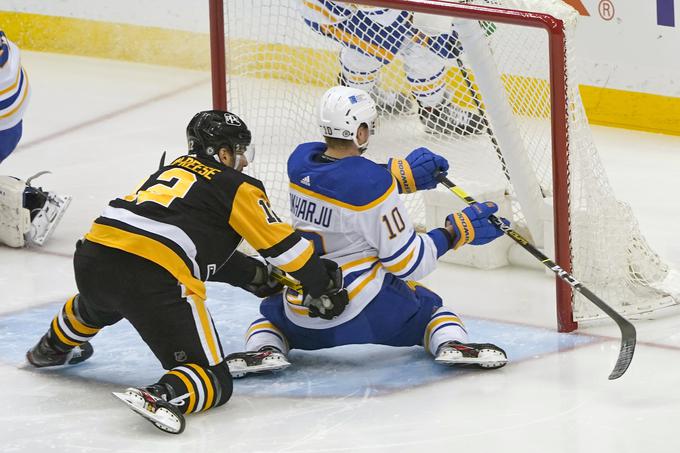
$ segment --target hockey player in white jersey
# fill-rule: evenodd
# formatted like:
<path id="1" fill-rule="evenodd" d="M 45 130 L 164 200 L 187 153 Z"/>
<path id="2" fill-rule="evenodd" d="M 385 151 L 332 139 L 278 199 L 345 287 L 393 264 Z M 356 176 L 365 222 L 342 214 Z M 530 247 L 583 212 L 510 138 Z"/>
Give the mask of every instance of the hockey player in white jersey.
<path id="1" fill-rule="evenodd" d="M 251 324 L 246 335 L 246 352 L 233 354 L 227 358 L 233 376 L 239 377 L 251 372 L 281 369 L 289 365 L 285 354 L 291 349 L 313 350 L 349 344 L 378 344 L 396 346 L 422 345 L 439 363 L 454 365 L 464 364 L 497 369 L 507 362 L 505 352 L 495 345 L 469 343 L 467 330 L 462 321 L 451 309 L 443 305 L 440 296 L 416 282 L 435 269 L 437 259 L 450 249 L 456 249 L 466 244 L 479 245 L 485 244 L 503 235 L 487 219 L 499 209 L 493 202 L 479 203 L 447 216 L 444 228 L 436 228 L 424 234 L 415 232 L 399 193 L 435 188 L 435 172 L 449 169 L 446 160 L 424 148 L 417 148 L 404 159 L 389 159 L 387 166 L 377 164 L 361 156 L 367 145 L 377 113 L 374 101 L 362 90 L 342 86 L 332 88 L 325 93 L 320 104 L 319 125 L 326 142 L 305 143 L 298 146 L 289 158 L 290 202 L 293 226 L 315 244 L 315 252 L 338 263 L 342 269 L 350 301 L 344 312 L 335 318 L 310 317 L 300 294 L 290 289 L 265 299 L 260 306 L 261 317 Z"/>
<path id="2" fill-rule="evenodd" d="M 70 197 L 56 194 L 31 185 L 31 180 L 47 172 L 40 172 L 24 181 L 10 176 L 0 175 L 0 243 L 13 247 L 21 247 L 27 244 L 43 245 L 53 231 L 70 202 Z M 4 32 L 0 29 L 0 164 L 16 148 L 22 136 L 23 126 L 23 116 L 30 97 L 30 89 L 28 77 L 21 63 L 19 48 L 5 36 Z"/>
<path id="3" fill-rule="evenodd" d="M 300 0 L 300 10 L 306 24 L 317 33 L 339 42 L 343 46 L 339 55 L 341 70 L 339 81 L 342 85 L 362 89 L 370 93 L 377 103 L 378 109 L 388 113 L 407 112 L 411 109 L 410 98 L 399 93 L 390 92 L 380 88 L 377 83 L 380 69 L 394 61 L 398 54 L 403 58 L 407 81 L 413 96 L 417 102 L 419 118 L 428 132 L 465 135 L 482 133 L 484 129 L 481 117 L 473 112 L 463 109 L 451 101 L 451 94 L 447 91 L 445 79 L 446 70 L 445 61 L 457 58 L 462 50 L 454 30 L 430 36 L 414 26 L 414 14 L 408 11 L 378 7 L 370 7 L 323 0 Z"/>

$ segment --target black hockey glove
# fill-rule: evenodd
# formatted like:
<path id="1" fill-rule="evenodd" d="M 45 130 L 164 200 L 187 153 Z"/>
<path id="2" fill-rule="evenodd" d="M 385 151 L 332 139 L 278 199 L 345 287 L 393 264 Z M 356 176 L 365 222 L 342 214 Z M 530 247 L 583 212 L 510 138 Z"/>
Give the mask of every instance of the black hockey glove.
<path id="1" fill-rule="evenodd" d="M 312 297 L 309 293 L 304 293 L 303 305 L 309 308 L 309 317 L 320 317 L 323 319 L 330 320 L 339 315 L 344 311 L 349 301 L 348 295 L 346 290 L 343 286 L 343 280 L 342 271 L 333 260 L 321 259 L 330 278 L 327 288 L 319 297 Z"/>
<path id="2" fill-rule="evenodd" d="M 272 275 L 272 267 L 270 264 L 264 263 L 258 260 L 251 258 L 253 261 L 257 262 L 255 270 L 255 275 L 250 283 L 243 286 L 244 289 L 261 298 L 265 298 L 278 293 L 282 291 L 283 287 Z"/>

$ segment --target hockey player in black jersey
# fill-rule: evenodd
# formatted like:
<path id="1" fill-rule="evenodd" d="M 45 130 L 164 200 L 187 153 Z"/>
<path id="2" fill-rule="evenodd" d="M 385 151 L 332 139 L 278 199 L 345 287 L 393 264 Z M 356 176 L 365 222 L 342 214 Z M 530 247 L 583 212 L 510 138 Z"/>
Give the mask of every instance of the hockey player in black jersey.
<path id="1" fill-rule="evenodd" d="M 206 305 L 205 280 L 226 282 L 264 297 L 282 290 L 271 275 L 271 264 L 289 273 L 302 283 L 311 315 L 330 319 L 343 312 L 348 300 L 337 265 L 331 261 L 321 260 L 313 253 L 313 246 L 274 213 L 261 182 L 241 172 L 250 159 L 251 133 L 240 118 L 226 111 L 204 111 L 194 116 L 187 128 L 189 153 L 158 169 L 132 194 L 112 200 L 76 248 L 73 265 L 79 293 L 67 301 L 52 322 L 48 331 L 27 354 L 28 362 L 37 367 L 53 366 L 80 363 L 94 354 L 89 340 L 102 328 L 125 318 L 133 325 L 167 371 L 155 384 L 114 394 L 132 409 L 166 432 L 179 433 L 184 429 L 184 414 L 206 410 L 226 403 L 232 392 L 232 382 L 219 339 Z M 235 250 L 243 238 L 254 247 L 270 266 Z"/>

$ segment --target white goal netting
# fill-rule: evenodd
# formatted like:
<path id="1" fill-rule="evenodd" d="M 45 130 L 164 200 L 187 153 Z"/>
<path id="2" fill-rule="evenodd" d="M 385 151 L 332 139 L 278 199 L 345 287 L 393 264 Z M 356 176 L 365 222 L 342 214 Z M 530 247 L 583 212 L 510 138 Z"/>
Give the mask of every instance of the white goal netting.
<path id="1" fill-rule="evenodd" d="M 244 118 L 254 134 L 257 158 L 249 171 L 263 181 L 277 212 L 285 216 L 288 211 L 287 157 L 298 143 L 321 140 L 315 116 L 319 98 L 326 89 L 340 82 L 369 90 L 381 109 L 379 124 L 366 156 L 380 163 L 423 146 L 447 157 L 451 166 L 449 177 L 476 198 L 496 201 L 521 232 L 552 256 L 552 209 L 553 181 L 548 34 L 539 28 L 408 12 L 408 0 L 400 1 L 400 10 L 321 0 L 228 0 L 224 1 L 228 108 Z M 565 22 L 567 82 L 568 184 L 570 243 L 574 276 L 624 315 L 643 313 L 677 303 L 680 287 L 669 280 L 675 275 L 648 246 L 629 207 L 615 198 L 597 153 L 580 97 L 573 45 L 577 13 L 559 0 L 476 0 L 469 3 L 550 14 Z M 447 192 L 437 190 L 406 196 L 412 222 L 431 228 L 442 224 L 445 212 L 464 207 Z M 500 242 L 478 257 L 473 249 L 450 259 L 489 268 L 508 263 L 511 241 Z M 579 295 L 573 301 L 574 320 L 594 319 L 603 315 Z"/>

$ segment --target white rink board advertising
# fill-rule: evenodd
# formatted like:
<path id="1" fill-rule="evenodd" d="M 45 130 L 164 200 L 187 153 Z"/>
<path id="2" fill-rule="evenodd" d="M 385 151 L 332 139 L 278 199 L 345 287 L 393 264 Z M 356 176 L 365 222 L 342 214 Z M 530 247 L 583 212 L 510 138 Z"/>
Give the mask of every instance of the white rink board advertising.
<path id="1" fill-rule="evenodd" d="M 565 0 L 580 12 L 581 18 L 578 26 L 577 41 L 578 57 L 584 65 L 585 83 L 595 86 L 676 97 L 680 97 L 680 27 L 680 0 Z"/>

